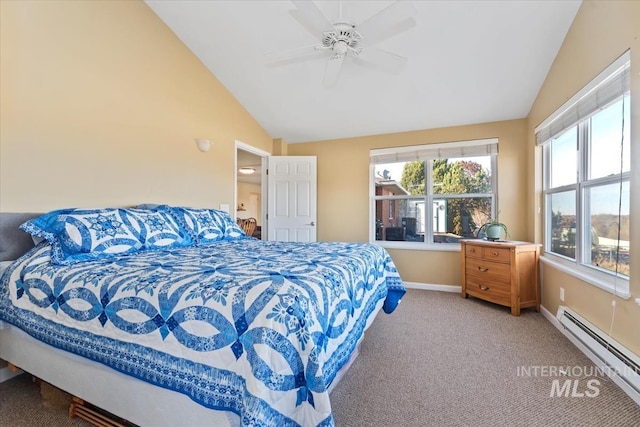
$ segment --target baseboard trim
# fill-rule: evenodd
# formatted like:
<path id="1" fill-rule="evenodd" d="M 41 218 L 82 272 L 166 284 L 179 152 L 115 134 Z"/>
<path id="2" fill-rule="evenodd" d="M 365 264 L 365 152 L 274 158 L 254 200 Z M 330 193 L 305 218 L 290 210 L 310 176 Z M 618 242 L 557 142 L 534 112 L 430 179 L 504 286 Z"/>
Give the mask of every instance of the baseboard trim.
<path id="1" fill-rule="evenodd" d="M 564 336 L 564 329 L 554 314 L 553 314 L 547 309 L 543 306 L 541 304 L 540 311 L 542 315 L 551 323 L 561 332 L 562 332 Z"/>
<path id="2" fill-rule="evenodd" d="M 414 282 L 406 282 L 405 280 L 404 284 L 406 288 L 416 289 L 437 291 L 457 293 L 461 293 L 461 286 L 448 285 L 434 284 L 430 284 Z"/>
<path id="3" fill-rule="evenodd" d="M 543 306 L 541 306 L 541 312 L 546 319 L 568 339 L 571 343 L 597 366 L 602 368 L 602 362 L 598 356 L 590 350 L 578 340 L 565 331 L 565 329 L 555 315 L 554 315 Z M 634 393 L 631 387 L 616 375 L 611 373 L 614 371 L 608 369 L 603 369 L 607 376 L 626 394 L 633 400 L 640 405 L 640 401 L 637 393 Z"/>
<path id="4" fill-rule="evenodd" d="M 16 370 L 14 371 L 7 366 L 3 368 L 0 368 L 0 383 L 7 381 L 14 377 L 23 373 L 23 371 L 21 370 Z"/>

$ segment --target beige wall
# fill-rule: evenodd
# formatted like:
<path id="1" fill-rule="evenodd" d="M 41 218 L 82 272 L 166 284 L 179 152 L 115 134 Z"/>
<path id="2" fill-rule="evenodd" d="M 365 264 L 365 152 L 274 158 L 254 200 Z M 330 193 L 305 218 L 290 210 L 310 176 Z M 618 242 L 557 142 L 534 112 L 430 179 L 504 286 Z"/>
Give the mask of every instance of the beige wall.
<path id="1" fill-rule="evenodd" d="M 235 139 L 276 154 L 318 156 L 318 240 L 368 241 L 369 149 L 494 137 L 499 138 L 498 192 L 501 220 L 509 225 L 513 239 L 541 241 L 540 217 L 536 212 L 538 198 L 533 128 L 627 48 L 632 46 L 632 165 L 640 165 L 640 95 L 640 2 L 585 1 L 535 103 L 528 119 L 291 145 L 270 138 L 259 125 L 144 3 L 135 1 L 69 2 L 0 2 L 0 211 L 41 211 L 70 206 L 110 206 L 154 202 L 216 207 L 221 203 L 233 204 Z M 567 303 L 606 331 L 611 317 L 610 295 L 545 266 L 543 285 L 543 305 L 555 314 L 559 282 L 566 288 Z M 406 281 L 459 285 L 459 252 L 389 250 Z M 619 301 L 612 335 L 640 355 L 639 310 L 631 301 Z M 633 168 L 631 213 L 635 219 L 640 211 L 640 168 Z M 640 265 L 634 245 L 631 259 L 632 295 L 640 296 Z M 200 136 L 214 141 L 211 152 L 200 153 L 192 140 Z M 632 242 L 640 242 L 640 227 L 632 224 Z"/>
<path id="2" fill-rule="evenodd" d="M 144 202 L 216 207 L 221 203 L 233 204 L 234 156 L 236 139 L 269 152 L 273 146 L 272 139 L 220 83 L 142 1 L 0 1 L 0 76 L 0 211 L 44 211 L 64 207 L 92 207 L 133 205 Z M 206 153 L 198 151 L 193 139 L 197 137 L 213 140 L 212 149 Z"/>
<path id="3" fill-rule="evenodd" d="M 45 211 L 65 207 L 93 207 L 134 205 L 145 202 L 217 207 L 222 203 L 233 204 L 235 139 L 271 152 L 273 141 L 247 112 L 144 3 L 136 1 L 0 1 L 0 211 Z M 194 141 L 196 137 L 211 139 L 214 144 L 208 153 L 198 151 Z M 0 359 L 0 370 L 7 364 Z"/>
<path id="4" fill-rule="evenodd" d="M 369 149 L 498 137 L 499 141 L 498 172 L 498 206 L 501 221 L 508 225 L 512 238 L 518 240 L 525 239 L 527 234 L 526 213 L 526 168 L 527 157 L 526 119 L 518 120 L 363 137 L 288 145 L 288 155 L 317 155 L 318 173 L 318 240 L 331 241 L 369 241 Z M 404 281 L 437 284 L 460 285 L 460 253 L 454 252 L 401 250 L 389 250 Z"/>
<path id="5" fill-rule="evenodd" d="M 528 223 L 531 238 L 542 241 L 542 216 L 535 213 L 540 197 L 541 184 L 538 176 L 540 154 L 534 147 L 534 128 L 597 75 L 625 51 L 631 47 L 631 162 L 632 166 L 631 191 L 631 239 L 631 273 L 630 290 L 633 297 L 629 300 L 617 299 L 612 334 L 614 338 L 640 356 L 640 309 L 632 299 L 640 297 L 640 258 L 637 244 L 640 240 L 640 123 L 640 1 L 584 1 L 529 114 L 528 125 L 529 212 Z M 542 266 L 542 284 L 543 306 L 555 315 L 559 303 L 559 286 L 565 289 L 565 305 L 574 309 L 604 331 L 609 332 L 612 318 L 612 295 L 548 266 Z"/>

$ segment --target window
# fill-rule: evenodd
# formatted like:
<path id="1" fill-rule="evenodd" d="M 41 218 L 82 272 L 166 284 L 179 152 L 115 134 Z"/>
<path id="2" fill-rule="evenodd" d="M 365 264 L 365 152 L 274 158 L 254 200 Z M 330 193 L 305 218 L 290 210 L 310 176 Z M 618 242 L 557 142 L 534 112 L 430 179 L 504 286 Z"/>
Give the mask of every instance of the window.
<path id="1" fill-rule="evenodd" d="M 545 252 L 554 256 L 559 265 L 603 288 L 623 295 L 628 294 L 630 231 L 630 121 L 629 60 L 627 53 L 613 64 L 585 88 L 582 95 L 571 100 L 541 126 L 536 135 L 539 144 L 543 146 L 543 165 L 545 220 Z"/>
<path id="2" fill-rule="evenodd" d="M 382 242 L 396 242 L 397 247 L 424 247 L 429 244 L 457 243 L 462 238 L 479 238 L 478 228 L 495 215 L 495 196 L 497 139 L 490 139 L 375 150 L 371 150 L 372 219 L 371 224 L 371 240 Z"/>

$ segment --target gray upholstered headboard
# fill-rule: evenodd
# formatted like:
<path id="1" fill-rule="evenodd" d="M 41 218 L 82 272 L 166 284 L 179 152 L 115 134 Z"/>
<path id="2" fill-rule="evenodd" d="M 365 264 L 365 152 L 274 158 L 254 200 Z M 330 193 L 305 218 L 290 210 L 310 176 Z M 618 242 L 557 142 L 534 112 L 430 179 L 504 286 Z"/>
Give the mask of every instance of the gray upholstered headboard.
<path id="1" fill-rule="evenodd" d="M 29 234 L 17 228 L 24 222 L 40 215 L 39 213 L 0 213 L 0 261 L 15 260 L 25 253 L 34 246 L 33 240 Z"/>

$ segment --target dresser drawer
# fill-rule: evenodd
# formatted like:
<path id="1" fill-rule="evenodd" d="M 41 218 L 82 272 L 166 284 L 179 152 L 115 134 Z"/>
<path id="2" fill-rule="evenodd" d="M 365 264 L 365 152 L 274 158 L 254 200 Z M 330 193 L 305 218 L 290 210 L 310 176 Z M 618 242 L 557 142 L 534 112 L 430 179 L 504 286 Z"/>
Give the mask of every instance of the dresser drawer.
<path id="1" fill-rule="evenodd" d="M 503 262 L 507 263 L 510 262 L 510 249 L 506 248 L 502 248 L 482 247 L 482 258 L 486 260 L 491 260 L 499 262 Z"/>
<path id="2" fill-rule="evenodd" d="M 511 287 L 509 283 L 491 282 L 474 277 L 467 277 L 466 286 L 466 292 L 471 295 L 489 301 L 499 304 L 509 306 L 511 305 Z"/>
<path id="3" fill-rule="evenodd" d="M 465 274 L 468 276 L 473 276 L 481 280 L 492 282 L 497 282 L 510 283 L 511 277 L 511 266 L 508 264 L 497 262 L 491 262 L 481 258 L 480 259 L 474 258 L 468 258 L 465 267 Z"/>
<path id="4" fill-rule="evenodd" d="M 481 246 L 476 246 L 467 244 L 466 246 L 465 244 L 465 256 L 468 257 L 477 258 L 481 258 L 483 249 Z"/>
<path id="5" fill-rule="evenodd" d="M 480 245 L 467 244 L 465 247 L 465 256 L 469 258 L 482 258 L 488 260 L 493 260 L 499 262 L 503 262 L 507 263 L 510 262 L 510 249 L 508 248 L 488 247 Z"/>

